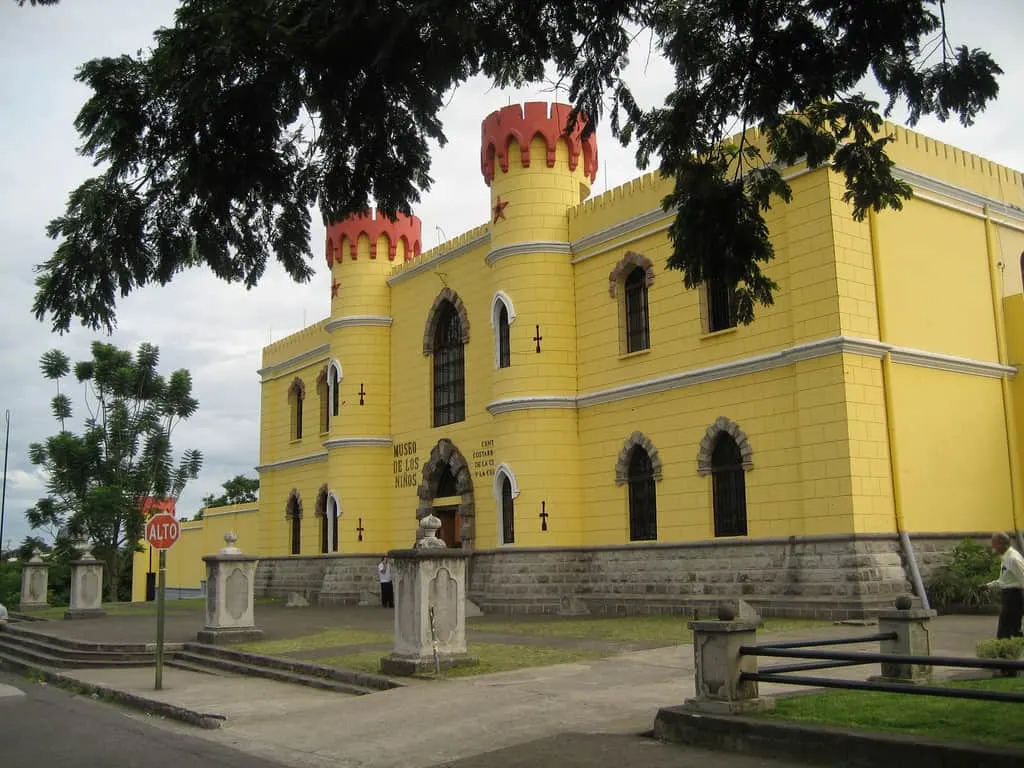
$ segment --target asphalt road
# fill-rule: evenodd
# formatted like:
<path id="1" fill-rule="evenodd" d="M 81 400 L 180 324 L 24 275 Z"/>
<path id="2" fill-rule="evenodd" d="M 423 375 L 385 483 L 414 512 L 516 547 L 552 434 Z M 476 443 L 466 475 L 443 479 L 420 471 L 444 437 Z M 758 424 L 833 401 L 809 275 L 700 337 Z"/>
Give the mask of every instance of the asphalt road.
<path id="1" fill-rule="evenodd" d="M 0 765 L 4 768 L 135 768 L 282 768 L 280 764 L 266 761 L 184 733 L 147 724 L 142 716 L 122 710 L 115 706 L 0 672 Z"/>

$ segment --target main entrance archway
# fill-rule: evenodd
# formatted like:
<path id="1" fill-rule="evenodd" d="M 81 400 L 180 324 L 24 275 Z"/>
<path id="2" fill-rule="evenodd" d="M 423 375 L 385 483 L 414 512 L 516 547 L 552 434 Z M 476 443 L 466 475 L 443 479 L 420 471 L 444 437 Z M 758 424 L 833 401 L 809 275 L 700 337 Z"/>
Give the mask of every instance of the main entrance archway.
<path id="1" fill-rule="evenodd" d="M 451 440 L 446 438 L 440 440 L 431 451 L 430 456 L 422 471 L 422 480 L 417 492 L 419 503 L 417 510 L 417 521 L 432 513 L 442 519 L 441 536 L 449 546 L 459 546 L 464 549 L 473 549 L 475 536 L 475 504 L 471 470 L 467 461 Z M 435 499 L 458 497 L 458 505 L 435 507 Z"/>

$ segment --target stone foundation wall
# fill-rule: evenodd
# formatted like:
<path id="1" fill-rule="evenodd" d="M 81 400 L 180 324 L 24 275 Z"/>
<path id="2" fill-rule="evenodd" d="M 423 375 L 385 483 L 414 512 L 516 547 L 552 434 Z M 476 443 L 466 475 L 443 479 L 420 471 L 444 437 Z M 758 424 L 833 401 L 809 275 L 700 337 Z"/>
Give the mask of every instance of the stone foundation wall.
<path id="1" fill-rule="evenodd" d="M 866 535 L 853 537 L 792 537 L 783 539 L 723 540 L 685 544 L 647 544 L 593 548 L 503 548 L 475 552 L 469 564 L 469 597 L 486 613 L 572 613 L 617 614 L 668 613 L 708 616 L 722 599 L 743 598 L 765 616 L 812 617 L 837 619 L 862 618 L 891 605 L 897 595 L 912 593 L 908 568 L 896 535 Z M 315 604 L 377 603 L 379 592 L 376 570 L 379 554 L 264 558 L 258 564 L 255 587 L 257 596 L 286 597 L 294 591 Z M 987 543 L 988 533 L 911 535 L 918 566 L 925 582 L 962 538 L 969 537 Z"/>
<path id="2" fill-rule="evenodd" d="M 648 613 L 711 614 L 722 599 L 743 598 L 765 616 L 812 617 L 837 619 L 862 618 L 891 605 L 897 595 L 912 593 L 908 568 L 896 535 L 847 537 L 794 537 L 779 539 L 713 541 L 674 545 L 658 544 L 595 548 L 537 549 L 506 548 L 477 552 L 471 562 L 469 596 L 484 612 L 625 614 Z M 964 536 L 988 540 L 985 534 L 953 534 L 911 537 L 923 579 L 948 558 L 951 550 Z"/>
<path id="3" fill-rule="evenodd" d="M 362 602 L 376 602 L 379 598 L 379 582 L 376 570 L 380 555 L 321 555 L 304 557 L 279 557 L 261 558 L 258 563 L 255 580 L 255 596 L 287 598 L 290 593 L 297 592 L 303 596 L 312 604 L 358 604 Z"/>

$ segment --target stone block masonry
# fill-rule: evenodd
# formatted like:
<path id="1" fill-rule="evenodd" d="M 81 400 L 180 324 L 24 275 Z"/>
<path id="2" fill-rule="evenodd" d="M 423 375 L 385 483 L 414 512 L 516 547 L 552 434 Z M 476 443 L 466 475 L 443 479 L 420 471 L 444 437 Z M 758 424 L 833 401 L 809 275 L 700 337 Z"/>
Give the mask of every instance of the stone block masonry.
<path id="1" fill-rule="evenodd" d="M 702 617 L 713 615 L 720 600 L 742 598 L 764 616 L 839 620 L 869 617 L 891 607 L 895 596 L 912 593 L 906 564 L 895 534 L 874 534 L 851 537 L 794 537 L 771 539 L 737 539 L 675 544 L 644 544 L 583 548 L 506 548 L 476 551 L 470 560 L 468 597 L 486 613 L 528 614 L 537 613 L 557 614 L 566 602 L 581 604 L 594 615 L 677 614 Z M 377 555 L 324 555 L 320 556 L 261 558 L 255 580 L 257 596 L 286 597 L 296 591 L 315 604 L 354 604 L 378 594 Z M 962 538 L 986 539 L 988 534 L 974 533 L 912 535 L 917 560 L 925 579 L 943 562 Z"/>

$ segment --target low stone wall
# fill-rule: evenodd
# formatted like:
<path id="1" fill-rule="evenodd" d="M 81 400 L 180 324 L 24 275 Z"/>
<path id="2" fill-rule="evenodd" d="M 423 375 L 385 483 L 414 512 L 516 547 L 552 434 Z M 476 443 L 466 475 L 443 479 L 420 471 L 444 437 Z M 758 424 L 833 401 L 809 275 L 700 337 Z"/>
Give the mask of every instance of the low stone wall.
<path id="1" fill-rule="evenodd" d="M 711 614 L 722 599 L 743 598 L 765 616 L 812 617 L 837 619 L 862 618 L 891 605 L 897 595 L 912 593 L 909 572 L 896 535 L 863 535 L 851 537 L 793 537 L 778 539 L 735 539 L 679 544 L 644 544 L 588 548 L 502 548 L 475 552 L 469 565 L 469 597 L 486 613 L 567 613 L 624 614 L 668 613 L 703 616 Z M 379 587 L 376 571 L 379 554 L 262 558 L 258 564 L 255 587 L 257 596 L 286 597 L 294 591 L 316 604 L 352 604 L 378 601 Z M 924 579 L 949 557 L 950 550 L 965 536 L 987 542 L 988 534 L 911 535 L 916 557 Z"/>
<path id="2" fill-rule="evenodd" d="M 258 563 L 255 580 L 255 596 L 287 598 L 292 592 L 301 594 L 312 604 L 355 604 L 377 600 L 379 585 L 376 568 L 380 555 L 321 555 L 301 557 L 262 557 Z"/>
<path id="3" fill-rule="evenodd" d="M 477 552 L 471 562 L 469 596 L 485 612 L 528 613 L 590 612 L 596 614 L 676 613 L 690 615 L 709 615 L 722 599 L 743 598 L 765 616 L 812 617 L 838 619 L 862 618 L 891 605 L 897 595 L 911 593 L 910 577 L 896 535 L 867 535 L 852 537 L 791 537 L 783 539 L 738 539 L 679 544 L 646 544 L 593 548 L 535 549 L 506 548 Z M 948 558 L 950 551 L 961 538 L 980 534 L 955 534 L 912 538 L 917 559 L 924 577 Z"/>

